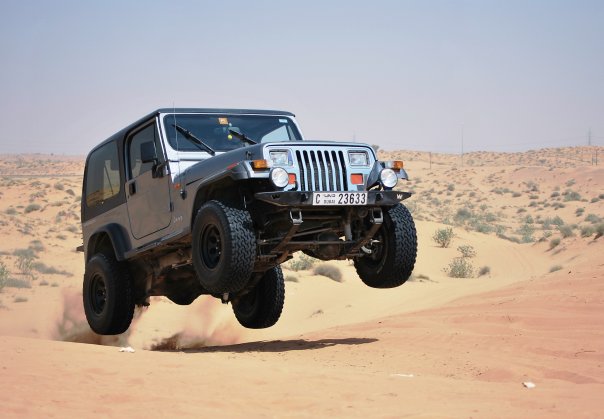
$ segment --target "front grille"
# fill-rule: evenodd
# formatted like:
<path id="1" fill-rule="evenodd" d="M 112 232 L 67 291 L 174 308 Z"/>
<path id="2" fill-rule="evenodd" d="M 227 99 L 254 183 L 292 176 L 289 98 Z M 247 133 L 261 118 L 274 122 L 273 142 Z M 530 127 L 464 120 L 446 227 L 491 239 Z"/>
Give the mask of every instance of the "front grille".
<path id="1" fill-rule="evenodd" d="M 304 191 L 347 191 L 348 187 L 346 163 L 344 152 L 340 150 L 319 150 L 297 149 L 295 154 L 300 173 L 300 181 L 299 190 Z"/>

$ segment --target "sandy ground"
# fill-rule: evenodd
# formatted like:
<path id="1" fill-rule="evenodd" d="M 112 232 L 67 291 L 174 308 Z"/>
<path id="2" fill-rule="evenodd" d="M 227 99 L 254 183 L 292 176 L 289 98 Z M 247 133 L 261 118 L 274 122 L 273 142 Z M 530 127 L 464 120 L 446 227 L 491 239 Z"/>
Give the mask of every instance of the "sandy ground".
<path id="1" fill-rule="evenodd" d="M 278 325 L 263 331 L 248 331 L 237 324 L 230 308 L 211 298 L 201 298 L 183 308 L 164 298 L 155 298 L 149 308 L 139 312 L 128 334 L 113 338 L 100 338 L 87 329 L 81 307 L 82 255 L 73 251 L 81 242 L 78 221 L 81 159 L 38 156 L 2 156 L 0 160 L 0 259 L 13 281 L 0 292 L 0 408 L 0 417 L 132 416 L 311 417 L 601 417 L 604 406 L 604 238 L 583 237 L 581 231 L 602 221 L 604 210 L 604 170 L 578 161 L 590 151 L 553 149 L 521 154 L 477 154 L 474 158 L 485 163 L 463 168 L 455 167 L 456 156 L 435 155 L 431 168 L 421 153 L 413 154 L 407 170 L 415 174 L 413 203 L 419 239 L 419 255 L 413 279 L 396 290 L 374 290 L 363 286 L 349 262 L 334 263 L 344 279 L 340 283 L 307 271 L 286 270 L 286 306 Z M 471 278 L 449 278 L 444 271 L 462 245 L 472 245 L 478 254 L 471 260 L 475 268 L 488 267 L 488 274 Z M 449 248 L 439 248 L 431 238 L 435 230 L 447 227 L 442 221 L 452 224 L 456 236 Z M 26 274 L 19 266 L 19 250 L 33 249 L 37 266 Z M 458 217 L 460 209 L 469 210 L 474 220 L 499 226 L 497 231 Z M 558 216 L 573 234 L 565 238 L 560 228 L 548 226 Z M 527 215 L 533 219 L 531 241 L 520 240 L 526 233 Z M 135 353 L 119 352 L 120 346 L 133 346 Z M 40 208 L 26 210 L 33 203 Z"/>

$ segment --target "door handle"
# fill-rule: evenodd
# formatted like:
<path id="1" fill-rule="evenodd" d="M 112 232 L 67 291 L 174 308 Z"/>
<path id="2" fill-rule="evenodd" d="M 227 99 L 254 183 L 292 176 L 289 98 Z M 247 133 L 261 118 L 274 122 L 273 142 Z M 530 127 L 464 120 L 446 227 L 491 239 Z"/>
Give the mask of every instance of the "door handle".
<path id="1" fill-rule="evenodd" d="M 128 192 L 130 196 L 136 194 L 136 184 L 135 180 L 132 180 L 128 182 Z"/>

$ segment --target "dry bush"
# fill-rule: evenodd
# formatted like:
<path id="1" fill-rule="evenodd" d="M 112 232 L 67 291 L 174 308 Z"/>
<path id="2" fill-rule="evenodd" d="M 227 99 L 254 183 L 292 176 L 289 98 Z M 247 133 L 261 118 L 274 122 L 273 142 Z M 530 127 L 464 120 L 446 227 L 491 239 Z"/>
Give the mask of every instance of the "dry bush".
<path id="1" fill-rule="evenodd" d="M 441 229 L 438 229 L 434 234 L 432 238 L 440 247 L 444 248 L 448 248 L 451 243 L 454 234 L 452 228 L 445 228 Z"/>
<path id="2" fill-rule="evenodd" d="M 562 269 L 563 267 L 560 265 L 555 265 L 551 267 L 549 271 L 550 273 L 555 272 Z"/>
<path id="3" fill-rule="evenodd" d="M 470 278 L 474 276 L 474 269 L 472 265 L 467 258 L 461 257 L 455 257 L 450 263 L 448 267 L 444 268 L 444 272 L 450 277 L 455 278 Z"/>
<path id="4" fill-rule="evenodd" d="M 313 274 L 318 275 L 325 276 L 337 282 L 342 282 L 342 274 L 340 268 L 334 265 L 328 264 L 322 263 L 324 264 L 317 265 L 313 270 Z"/>
<path id="5" fill-rule="evenodd" d="M 317 261 L 317 259 L 311 257 L 305 254 L 301 253 L 297 259 L 293 259 L 288 262 L 285 266 L 287 268 L 294 271 L 307 270 L 311 268 Z"/>

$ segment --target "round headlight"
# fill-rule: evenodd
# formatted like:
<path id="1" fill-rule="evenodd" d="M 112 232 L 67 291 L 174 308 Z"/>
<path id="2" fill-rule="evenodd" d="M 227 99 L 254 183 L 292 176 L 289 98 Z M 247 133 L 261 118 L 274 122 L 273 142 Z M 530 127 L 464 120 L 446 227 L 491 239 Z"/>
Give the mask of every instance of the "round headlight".
<path id="1" fill-rule="evenodd" d="M 388 188 L 392 188 L 397 185 L 398 179 L 398 178 L 396 174 L 392 169 L 386 168 L 381 171 L 380 176 L 380 180 L 383 185 L 384 186 Z"/>
<path id="2" fill-rule="evenodd" d="M 286 170 L 280 167 L 276 167 L 271 170 L 270 174 L 270 178 L 273 185 L 279 188 L 283 188 L 288 185 L 289 181 L 289 176 Z"/>

